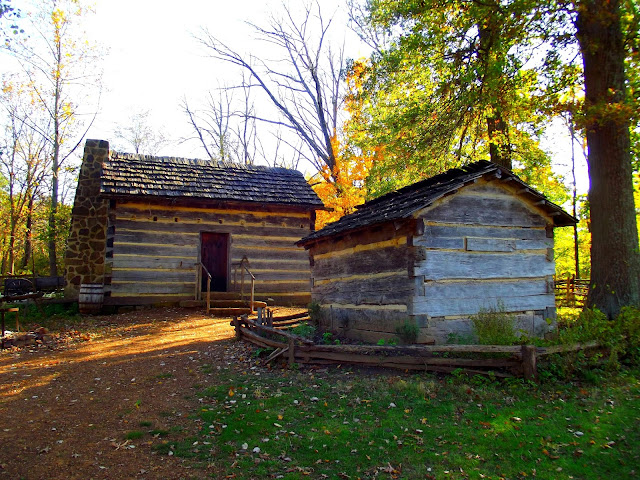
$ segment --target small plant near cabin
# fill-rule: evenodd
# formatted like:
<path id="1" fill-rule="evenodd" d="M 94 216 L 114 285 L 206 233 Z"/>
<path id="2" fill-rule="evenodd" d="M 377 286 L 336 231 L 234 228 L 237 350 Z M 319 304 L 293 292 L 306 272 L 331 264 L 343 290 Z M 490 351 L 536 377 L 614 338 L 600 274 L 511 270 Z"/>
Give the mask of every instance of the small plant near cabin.
<path id="1" fill-rule="evenodd" d="M 395 330 L 397 335 L 401 339 L 403 343 L 407 344 L 411 344 L 416 343 L 419 333 L 419 328 L 416 323 L 412 322 L 406 319 L 403 324 L 397 326 Z"/>
<path id="2" fill-rule="evenodd" d="M 395 346 L 398 344 L 398 340 L 396 339 L 379 339 L 377 343 L 378 346 Z"/>
<path id="3" fill-rule="evenodd" d="M 324 332 L 322 335 L 322 342 L 325 344 L 332 344 L 333 342 L 333 334 L 330 332 Z"/>
<path id="4" fill-rule="evenodd" d="M 465 335 L 455 332 L 450 332 L 447 337 L 447 344 L 465 345 L 469 345 L 475 343 L 474 339 L 472 335 Z"/>
<path id="5" fill-rule="evenodd" d="M 267 356 L 271 354 L 274 350 L 274 348 L 270 347 L 259 347 L 254 351 L 252 355 L 254 358 L 258 358 L 263 355 Z"/>
<path id="6" fill-rule="evenodd" d="M 291 333 L 307 338 L 311 339 L 315 337 L 316 331 L 316 327 L 306 322 L 298 325 L 291 329 Z"/>
<path id="7" fill-rule="evenodd" d="M 321 308 L 319 304 L 316 302 L 311 302 L 308 306 L 308 310 L 309 316 L 312 321 L 317 323 L 319 321 L 320 317 L 320 312 Z"/>
<path id="8" fill-rule="evenodd" d="M 507 313 L 503 301 L 498 301 L 497 307 L 491 307 L 487 309 L 481 308 L 479 312 L 471 318 L 474 332 L 477 337 L 479 344 L 492 345 L 511 345 L 517 342 L 515 327 L 516 320 L 514 315 Z"/>

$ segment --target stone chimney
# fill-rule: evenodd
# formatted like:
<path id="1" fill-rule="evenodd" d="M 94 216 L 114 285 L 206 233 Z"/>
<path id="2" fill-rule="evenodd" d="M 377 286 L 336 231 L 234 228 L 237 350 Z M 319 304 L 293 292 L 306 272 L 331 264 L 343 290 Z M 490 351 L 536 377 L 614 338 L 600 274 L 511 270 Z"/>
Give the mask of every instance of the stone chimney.
<path id="1" fill-rule="evenodd" d="M 108 159 L 109 151 L 109 142 L 102 140 L 86 140 L 82 165 L 80 171 L 72 212 L 71 225 L 65 258 L 66 275 L 65 297 L 77 298 L 81 284 L 95 283 L 104 285 L 105 268 L 106 240 L 109 202 L 100 196 L 100 189 L 102 164 Z"/>

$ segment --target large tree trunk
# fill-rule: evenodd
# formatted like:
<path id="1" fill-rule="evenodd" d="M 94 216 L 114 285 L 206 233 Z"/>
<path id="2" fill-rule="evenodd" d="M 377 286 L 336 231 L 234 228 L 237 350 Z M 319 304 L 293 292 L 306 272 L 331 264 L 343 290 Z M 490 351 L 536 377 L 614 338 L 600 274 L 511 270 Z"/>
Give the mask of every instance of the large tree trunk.
<path id="1" fill-rule="evenodd" d="M 500 93 L 502 80 L 500 70 L 496 67 L 504 58 L 505 54 L 497 44 L 499 38 L 502 34 L 501 30 L 497 4 L 489 2 L 491 9 L 483 24 L 478 24 L 479 42 L 478 54 L 482 65 L 482 84 L 483 93 L 490 101 L 493 112 L 486 117 L 488 142 L 489 140 L 490 161 L 508 169 L 512 169 L 511 146 L 509 142 L 508 127 L 502 114 L 501 97 Z"/>
<path id="2" fill-rule="evenodd" d="M 591 216 L 592 247 L 591 254 L 591 288 L 587 304 L 597 307 L 611 318 L 625 305 L 638 305 L 640 301 L 640 255 L 638 251 L 638 235 L 634 207 L 629 126 L 629 110 L 625 103 L 625 74 L 624 67 L 625 53 L 620 21 L 619 0 L 582 0 L 577 3 L 578 14 L 576 22 L 577 34 L 583 58 L 586 101 L 585 105 L 590 185 L 589 197 Z"/>

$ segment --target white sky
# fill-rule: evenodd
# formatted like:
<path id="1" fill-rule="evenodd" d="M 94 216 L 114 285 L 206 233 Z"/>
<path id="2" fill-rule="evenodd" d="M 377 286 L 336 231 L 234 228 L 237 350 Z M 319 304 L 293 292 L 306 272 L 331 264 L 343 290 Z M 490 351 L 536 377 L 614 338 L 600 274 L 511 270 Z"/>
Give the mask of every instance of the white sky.
<path id="1" fill-rule="evenodd" d="M 90 32 L 110 52 L 104 62 L 104 84 L 106 88 L 102 98 L 100 116 L 89 132 L 88 138 L 111 139 L 117 123 L 140 111 L 150 110 L 154 127 L 162 128 L 176 140 L 181 137 L 191 136 L 191 130 L 180 108 L 181 99 L 187 94 L 191 108 L 197 107 L 197 100 L 221 84 L 233 84 L 239 77 L 239 71 L 224 63 L 206 57 L 206 52 L 194 37 L 204 28 L 239 52 L 248 51 L 264 58 L 271 54 L 264 43 L 255 39 L 254 31 L 246 22 L 266 26 L 270 12 L 280 10 L 282 3 L 277 0 L 242 0 L 222 1 L 184 0 L 180 2 L 140 0 L 97 0 L 95 4 L 96 14 Z M 350 35 L 346 48 L 351 58 L 368 55 L 369 49 L 358 44 L 356 36 L 345 27 L 345 11 L 338 8 L 339 0 L 321 0 L 323 13 L 329 17 L 335 10 L 336 23 L 332 27 L 333 34 L 341 41 L 344 34 Z M 159 154 L 202 158 L 206 155 L 196 142 L 183 143 L 173 142 L 163 149 Z"/>

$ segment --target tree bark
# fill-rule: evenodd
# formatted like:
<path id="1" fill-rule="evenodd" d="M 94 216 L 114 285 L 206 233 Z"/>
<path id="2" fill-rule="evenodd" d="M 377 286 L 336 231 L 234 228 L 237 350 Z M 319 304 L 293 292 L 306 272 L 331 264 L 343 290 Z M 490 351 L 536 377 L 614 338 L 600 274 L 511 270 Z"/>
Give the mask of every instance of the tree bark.
<path id="1" fill-rule="evenodd" d="M 626 104 L 625 77 L 624 65 L 625 55 L 618 0 L 583 0 L 577 2 L 578 12 L 576 21 L 577 35 L 583 59 L 584 69 L 586 128 L 590 185 L 589 195 L 592 239 L 591 256 L 591 284 L 588 305 L 598 308 L 611 318 L 618 314 L 622 306 L 640 304 L 640 259 L 633 193 L 629 124 L 630 110 Z"/>
<path id="2" fill-rule="evenodd" d="M 505 55 L 497 44 L 497 40 L 502 33 L 500 27 L 498 13 L 498 6 L 494 3 L 490 3 L 492 10 L 483 24 L 478 24 L 479 44 L 478 54 L 480 57 L 483 68 L 482 79 L 484 94 L 488 99 L 493 110 L 486 118 L 490 158 L 491 162 L 512 170 L 511 147 L 509 142 L 508 127 L 502 114 L 501 97 L 501 84 L 502 80 L 497 73 L 496 65 L 503 61 Z"/>
<path id="3" fill-rule="evenodd" d="M 21 265 L 23 270 L 27 270 L 29 266 L 29 262 L 31 261 L 32 249 L 32 222 L 34 210 L 34 203 L 33 194 L 29 193 L 29 199 L 27 217 L 26 216 L 25 232 L 24 251 L 22 263 Z M 31 271 L 35 276 L 36 272 Z"/>

